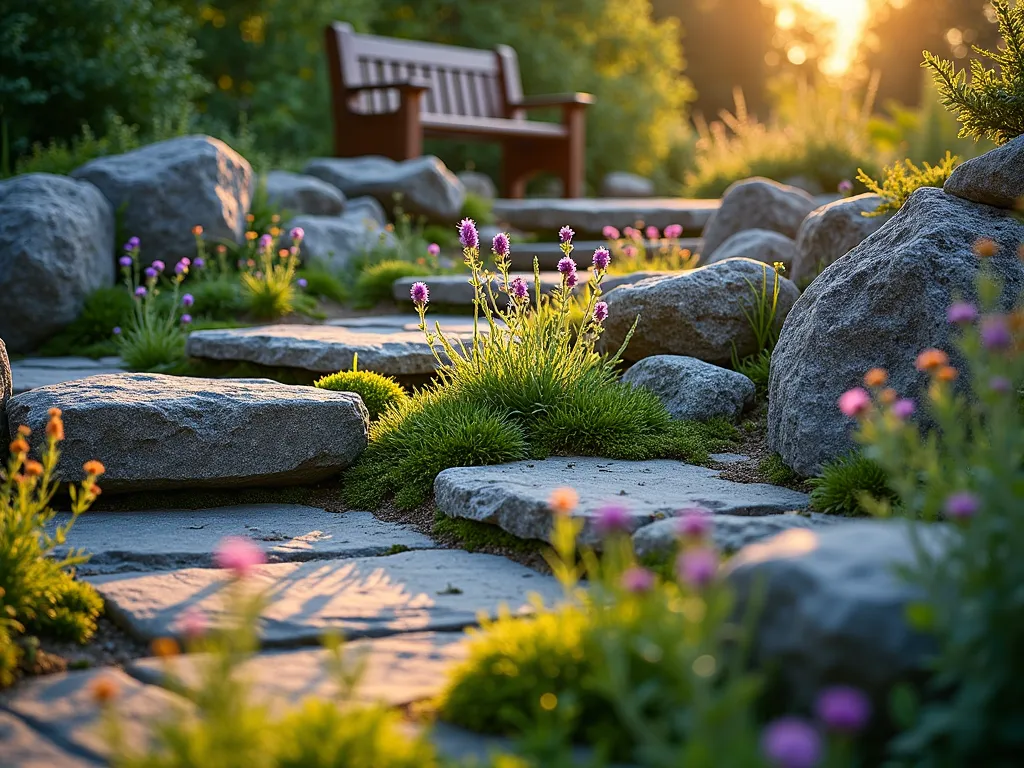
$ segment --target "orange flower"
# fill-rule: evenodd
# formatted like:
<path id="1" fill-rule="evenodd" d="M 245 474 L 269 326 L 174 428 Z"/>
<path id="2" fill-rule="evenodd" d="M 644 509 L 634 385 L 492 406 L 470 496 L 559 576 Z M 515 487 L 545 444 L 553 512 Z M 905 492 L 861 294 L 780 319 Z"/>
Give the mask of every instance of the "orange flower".
<path id="1" fill-rule="evenodd" d="M 879 397 L 880 402 L 885 405 L 891 405 L 897 401 L 898 397 L 898 393 L 893 388 L 886 388 L 880 392 Z"/>
<path id="2" fill-rule="evenodd" d="M 973 247 L 976 255 L 982 258 L 988 258 L 994 256 L 998 250 L 998 244 L 990 238 L 983 237 L 976 240 Z"/>
<path id="3" fill-rule="evenodd" d="M 102 492 L 102 488 L 94 483 L 90 488 L 90 492 L 94 497 L 98 497 Z"/>
<path id="4" fill-rule="evenodd" d="M 276 223 L 280 222 L 280 218 L 281 218 L 279 214 L 272 214 L 271 219 L 272 223 Z"/>
<path id="5" fill-rule="evenodd" d="M 10 451 L 15 454 L 23 454 L 28 452 L 29 446 L 26 440 L 21 437 L 19 437 L 10 443 Z"/>
<path id="6" fill-rule="evenodd" d="M 278 253 L 279 258 L 284 259 L 288 257 L 289 253 L 288 249 L 280 249 Z"/>
<path id="7" fill-rule="evenodd" d="M 254 222 L 255 218 L 254 214 L 251 214 L 251 213 L 246 215 L 246 220 L 249 224 L 250 223 Z"/>
<path id="8" fill-rule="evenodd" d="M 96 477 L 105 473 L 105 467 L 99 460 L 89 460 L 83 466 L 83 470 L 89 475 Z"/>
<path id="9" fill-rule="evenodd" d="M 103 676 L 94 681 L 91 686 L 90 691 L 93 698 L 98 704 L 106 704 L 113 700 L 119 693 L 118 685 L 113 679 L 108 676 Z"/>
<path id="10" fill-rule="evenodd" d="M 57 416 L 51 415 L 51 418 L 47 425 L 46 430 L 47 436 L 59 441 L 64 440 L 64 427 L 63 422 L 59 415 L 59 410 L 55 409 L 50 410 L 57 410 Z"/>
<path id="11" fill-rule="evenodd" d="M 199 236 L 203 234 L 203 227 L 200 225 L 195 225 L 192 229 L 192 235 Z"/>
<path id="12" fill-rule="evenodd" d="M 60 408 L 53 407 L 48 410 L 48 415 L 51 419 L 54 418 L 58 418 L 62 416 L 62 412 Z"/>
<path id="13" fill-rule="evenodd" d="M 939 380 L 949 382 L 955 381 L 958 376 L 958 372 L 956 368 L 948 365 L 946 365 L 938 369 L 936 375 Z"/>
<path id="14" fill-rule="evenodd" d="M 20 436 L 24 437 L 28 437 L 31 433 L 31 429 L 26 425 L 19 426 L 17 431 Z"/>
<path id="15" fill-rule="evenodd" d="M 246 239 L 250 241 L 254 240 L 258 237 L 258 233 L 252 230 L 248 230 L 245 234 Z"/>
<path id="16" fill-rule="evenodd" d="M 1024 244 L 1022 244 L 1018 249 L 1018 256 L 1020 260 L 1024 261 Z"/>
<path id="17" fill-rule="evenodd" d="M 29 459 L 25 462 L 23 470 L 26 476 L 31 477 L 38 477 L 42 475 L 44 470 L 43 466 L 39 461 Z"/>
<path id="18" fill-rule="evenodd" d="M 280 228 L 275 226 L 270 228 L 269 233 L 272 237 L 276 238 L 280 236 L 281 232 Z"/>
<path id="19" fill-rule="evenodd" d="M 167 658 L 175 656 L 180 653 L 180 648 L 177 642 L 173 638 L 167 637 L 158 637 L 151 642 L 151 649 L 154 655 L 161 658 Z"/>
<path id="20" fill-rule="evenodd" d="M 948 356 L 941 350 L 934 348 L 929 348 L 920 353 L 916 360 L 916 366 L 919 371 L 934 371 L 948 364 Z"/>
<path id="21" fill-rule="evenodd" d="M 577 492 L 573 489 L 569 487 L 562 487 L 554 490 L 549 497 L 549 504 L 554 511 L 559 514 L 567 515 L 577 506 L 579 499 Z"/>
<path id="22" fill-rule="evenodd" d="M 863 379 L 867 387 L 882 387 L 887 381 L 887 372 L 881 368 L 873 368 L 868 371 Z"/>

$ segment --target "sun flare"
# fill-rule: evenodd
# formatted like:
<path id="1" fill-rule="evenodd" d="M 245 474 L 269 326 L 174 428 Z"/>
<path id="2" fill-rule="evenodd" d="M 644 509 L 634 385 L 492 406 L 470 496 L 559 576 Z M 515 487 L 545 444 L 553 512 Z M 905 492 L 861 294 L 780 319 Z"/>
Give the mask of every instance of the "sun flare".
<path id="1" fill-rule="evenodd" d="M 869 0 L 788 0 L 788 2 L 779 2 L 779 9 L 776 21 L 780 27 L 794 26 L 800 13 L 811 13 L 816 14 L 828 21 L 834 32 L 833 44 L 829 55 L 822 63 L 822 70 L 830 74 L 842 74 L 849 69 L 856 55 L 856 51 L 868 19 L 869 9 Z M 799 59 L 800 52 L 796 52 Z"/>

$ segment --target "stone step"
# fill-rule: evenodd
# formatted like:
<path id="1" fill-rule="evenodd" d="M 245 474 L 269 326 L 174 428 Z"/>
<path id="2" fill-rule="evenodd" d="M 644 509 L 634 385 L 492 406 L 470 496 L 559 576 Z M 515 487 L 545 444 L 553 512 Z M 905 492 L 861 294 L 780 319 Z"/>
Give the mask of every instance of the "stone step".
<path id="1" fill-rule="evenodd" d="M 3 750 L 3 765 L 9 768 L 93 768 L 102 764 L 97 761 L 89 760 L 64 750 L 28 725 L 21 719 L 7 712 L 0 711 L 0 744 Z"/>
<path id="2" fill-rule="evenodd" d="M 319 642 L 326 632 L 337 631 L 351 638 L 430 630 L 447 632 L 475 624 L 481 611 L 494 616 L 500 604 L 507 604 L 513 612 L 528 612 L 527 595 L 536 592 L 550 602 L 562 593 L 557 581 L 499 556 L 454 550 L 418 550 L 379 557 L 297 563 L 277 563 L 258 566 L 247 580 L 252 589 L 266 589 L 267 604 L 262 614 L 261 638 L 264 646 L 295 646 Z M 218 569 L 189 568 L 171 571 L 107 575 L 88 577 L 105 600 L 109 615 L 132 634 L 143 639 L 180 635 L 179 621 L 183 610 L 195 607 L 205 612 L 214 624 L 222 618 L 228 583 L 227 573 Z"/>
<path id="3" fill-rule="evenodd" d="M 445 514 L 494 524 L 520 538 L 549 541 L 554 518 L 548 502 L 554 489 L 569 486 L 579 493 L 579 503 L 572 515 L 585 523 L 579 541 L 592 546 L 601 542 L 594 523 L 601 508 L 612 503 L 628 509 L 634 534 L 659 519 L 677 516 L 686 508 L 703 507 L 716 515 L 753 516 L 773 515 L 806 508 L 810 500 L 806 494 L 767 484 L 739 483 L 720 478 L 719 471 L 671 460 L 623 461 L 586 457 L 573 457 L 520 462 L 491 466 L 450 468 L 437 475 L 434 488 L 437 507 Z"/>
<path id="4" fill-rule="evenodd" d="M 563 226 L 569 226 L 582 238 L 587 235 L 600 236 L 604 227 L 609 225 L 621 230 L 627 226 L 652 225 L 661 229 L 674 224 L 681 225 L 686 233 L 701 231 L 720 205 L 720 200 L 675 198 L 618 199 L 612 198 L 590 199 L 553 199 L 532 198 L 519 200 L 497 198 L 492 206 L 495 220 L 526 232 L 556 232 Z"/>
<path id="5" fill-rule="evenodd" d="M 85 575 L 186 567 L 213 567 L 212 553 L 219 542 L 226 536 L 247 536 L 259 542 L 270 562 L 294 562 L 349 557 L 368 557 L 386 554 L 398 548 L 427 549 L 435 546 L 432 540 L 409 525 L 383 522 L 366 511 L 331 512 L 299 504 L 253 504 L 197 510 L 176 509 L 140 511 L 90 511 L 76 521 L 72 538 L 73 547 L 91 553 L 90 561 L 78 567 L 78 573 Z M 57 513 L 49 528 L 67 523 L 70 513 Z M 56 552 L 59 557 L 68 550 L 61 546 Z"/>
<path id="6" fill-rule="evenodd" d="M 97 359 L 81 357 L 27 357 L 11 361 L 13 388 L 15 394 L 37 388 L 102 374 L 119 373 L 125 370 L 123 361 L 118 356 L 110 356 Z"/>
<path id="7" fill-rule="evenodd" d="M 80 481 L 84 462 L 97 458 L 108 470 L 100 482 L 105 491 L 121 491 L 301 484 L 318 481 L 338 474 L 358 457 L 367 445 L 367 413 L 357 395 L 288 385 L 262 379 L 211 379 L 127 373 L 102 375 L 36 389 L 15 396 L 6 404 L 10 430 L 24 423 L 32 429 L 31 443 L 38 446 L 44 438 L 49 408 L 61 408 L 68 439 L 62 444 L 57 476 L 64 481 Z"/>

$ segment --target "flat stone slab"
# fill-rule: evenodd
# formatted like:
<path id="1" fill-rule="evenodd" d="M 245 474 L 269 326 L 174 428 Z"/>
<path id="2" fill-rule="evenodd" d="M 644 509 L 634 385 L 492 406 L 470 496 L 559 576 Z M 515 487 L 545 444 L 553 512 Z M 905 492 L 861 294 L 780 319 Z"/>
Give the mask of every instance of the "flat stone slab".
<path id="1" fill-rule="evenodd" d="M 24 680 L 0 698 L 0 703 L 62 749 L 88 761 L 82 764 L 106 763 L 109 751 L 102 728 L 102 711 L 93 696 L 93 689 L 99 680 L 112 682 L 117 692 L 116 703 L 125 740 L 129 747 L 137 749 L 144 745 L 152 726 L 159 718 L 166 717 L 173 707 L 190 707 L 185 700 L 157 686 L 143 684 L 118 669 L 107 668 L 49 675 Z M 0 765 L 8 765 L 4 760 L 6 743 L 0 749 Z"/>
<path id="2" fill-rule="evenodd" d="M 6 404 L 10 430 L 23 423 L 32 428 L 31 443 L 38 448 L 44 438 L 48 409 L 55 407 L 62 409 L 66 435 L 57 472 L 61 481 L 81 480 L 83 463 L 96 458 L 107 467 L 101 483 L 104 491 L 295 484 L 329 478 L 350 465 L 367 446 L 367 411 L 357 395 L 283 384 L 264 379 L 207 379 L 149 374 L 110 374 L 44 387 L 15 396 Z"/>
<path id="3" fill-rule="evenodd" d="M 346 665 L 363 664 L 363 675 L 353 694 L 356 701 L 400 707 L 436 696 L 446 684 L 449 668 L 467 657 L 467 636 L 460 632 L 435 633 L 430 632 L 398 635 L 390 637 L 358 640 L 345 644 L 343 654 Z M 308 698 L 334 699 L 339 690 L 329 664 L 333 659 L 332 653 L 323 649 L 303 649 L 290 651 L 270 651 L 255 656 L 239 666 L 239 674 L 253 685 L 253 697 L 278 714 Z M 170 672 L 187 685 L 195 686 L 207 657 L 203 654 L 188 654 L 171 659 Z M 128 664 L 128 672 L 144 682 L 160 685 L 165 681 L 168 668 L 167 659 L 146 658 Z"/>
<path id="4" fill-rule="evenodd" d="M 122 359 L 116 356 L 109 356 L 98 359 L 79 357 L 38 357 L 24 358 L 13 361 L 11 365 L 14 393 L 16 394 L 37 388 L 84 378 L 95 375 L 124 372 L 125 368 Z"/>
<path id="5" fill-rule="evenodd" d="M 595 517 L 602 507 L 610 503 L 625 506 L 630 512 L 634 531 L 660 518 L 676 516 L 686 508 L 703 507 L 718 515 L 754 516 L 775 514 L 805 508 L 810 498 L 805 494 L 772 485 L 739 483 L 720 478 L 719 471 L 671 460 L 623 461 L 586 457 L 573 457 L 519 462 L 491 466 L 450 468 L 437 475 L 434 488 L 437 507 L 446 514 L 494 524 L 521 538 L 549 541 L 553 515 L 547 503 L 553 490 L 567 486 L 576 490 L 581 500 L 573 514 L 585 523 L 580 540 L 592 546 L 601 540 L 594 526 Z"/>
<path id="6" fill-rule="evenodd" d="M 0 711 L 0 743 L 2 751 L 2 764 L 6 768 L 92 768 L 101 764 L 99 762 L 88 760 L 65 751 L 30 727 L 23 721 L 8 712 Z"/>
<path id="7" fill-rule="evenodd" d="M 555 579 L 498 556 L 454 550 L 420 550 L 382 557 L 295 563 L 261 565 L 248 580 L 252 588 L 266 590 L 267 605 L 262 616 L 261 638 L 266 646 L 292 646 L 318 642 L 327 631 L 339 631 L 347 637 L 371 637 L 405 632 L 457 630 L 476 623 L 480 611 L 493 615 L 502 603 L 515 612 L 527 612 L 526 598 L 533 591 L 552 601 L 562 593 Z M 140 639 L 180 635 L 178 624 L 182 611 L 193 606 L 207 613 L 214 623 L 222 617 L 228 579 L 225 572 L 215 569 L 193 568 L 173 571 L 88 577 L 106 601 L 109 614 Z"/>
<path id="8" fill-rule="evenodd" d="M 748 545 L 771 538 L 781 533 L 795 528 L 816 529 L 842 522 L 848 518 L 815 513 L 805 514 L 786 513 L 753 517 L 732 515 L 715 515 L 711 533 L 716 548 L 726 553 L 736 552 Z M 638 556 L 658 554 L 671 554 L 679 539 L 678 520 L 665 517 L 637 530 L 633 537 L 635 550 Z"/>
<path id="9" fill-rule="evenodd" d="M 212 552 L 223 538 L 229 536 L 247 536 L 258 542 L 271 562 L 305 561 L 344 557 L 370 557 L 386 554 L 395 548 L 428 549 L 435 546 L 432 540 L 408 525 L 382 522 L 366 511 L 330 512 L 321 509 L 297 504 L 254 504 L 199 510 L 157 510 L 138 512 L 87 512 L 75 524 L 70 543 L 77 549 L 83 549 L 91 555 L 89 562 L 78 567 L 79 573 L 92 575 L 169 568 L 214 566 Z M 68 513 L 58 513 L 50 527 L 68 521 Z"/>
<path id="10" fill-rule="evenodd" d="M 579 234 L 601 235 L 603 227 L 610 225 L 620 229 L 636 225 L 638 221 L 663 229 L 672 224 L 679 224 L 687 231 L 702 230 L 721 203 L 716 199 L 658 198 L 636 199 L 616 198 L 586 199 L 550 199 L 533 198 L 521 200 L 495 199 L 493 206 L 494 219 L 524 231 L 556 231 L 567 224 Z"/>

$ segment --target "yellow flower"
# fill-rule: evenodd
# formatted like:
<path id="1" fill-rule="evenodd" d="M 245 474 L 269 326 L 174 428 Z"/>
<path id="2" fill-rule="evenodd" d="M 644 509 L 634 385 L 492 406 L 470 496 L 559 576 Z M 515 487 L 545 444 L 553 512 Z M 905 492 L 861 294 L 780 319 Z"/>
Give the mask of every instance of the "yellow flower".
<path id="1" fill-rule="evenodd" d="M 870 387 L 879 387 L 884 386 L 887 381 L 887 372 L 881 368 L 873 368 L 867 372 L 864 378 L 865 384 Z"/>
<path id="2" fill-rule="evenodd" d="M 275 224 L 279 223 L 281 218 L 279 214 L 273 214 L 271 217 L 271 222 Z"/>
<path id="3" fill-rule="evenodd" d="M 554 490 L 549 497 L 549 504 L 556 513 L 565 515 L 568 514 L 577 506 L 579 499 L 577 492 L 573 489 L 569 487 L 562 487 Z"/>
<path id="4" fill-rule="evenodd" d="M 281 232 L 280 228 L 275 226 L 270 228 L 269 233 L 272 237 L 276 238 L 280 236 Z"/>
<path id="5" fill-rule="evenodd" d="M 773 262 L 773 267 L 776 272 L 781 275 L 787 270 L 784 263 L 780 261 Z"/>

